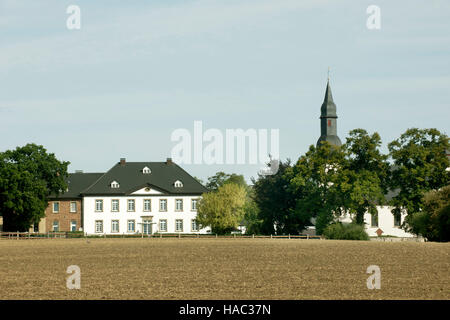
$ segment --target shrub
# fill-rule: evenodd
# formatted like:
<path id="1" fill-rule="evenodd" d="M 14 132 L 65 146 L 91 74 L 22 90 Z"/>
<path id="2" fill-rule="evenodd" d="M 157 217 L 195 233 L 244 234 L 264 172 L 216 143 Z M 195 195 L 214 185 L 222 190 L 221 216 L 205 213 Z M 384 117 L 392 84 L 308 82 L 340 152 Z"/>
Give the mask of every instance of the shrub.
<path id="1" fill-rule="evenodd" d="M 323 231 L 323 236 L 328 239 L 351 240 L 369 240 L 369 237 L 362 225 L 354 224 L 356 223 L 345 224 L 338 222 L 339 223 L 334 223 L 325 228 L 324 233 Z"/>

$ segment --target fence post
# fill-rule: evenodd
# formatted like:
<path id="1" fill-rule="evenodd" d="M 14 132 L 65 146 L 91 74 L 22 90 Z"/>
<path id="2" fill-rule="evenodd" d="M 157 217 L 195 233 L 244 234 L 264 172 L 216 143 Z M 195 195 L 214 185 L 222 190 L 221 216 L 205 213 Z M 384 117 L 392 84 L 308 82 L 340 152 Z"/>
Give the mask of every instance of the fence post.
<path id="1" fill-rule="evenodd" d="M 254 240 L 255 235 L 253 233 L 252 237 Z"/>
<path id="2" fill-rule="evenodd" d="M 17 230 L 17 241 L 19 238 L 19 232 Z"/>
<path id="3" fill-rule="evenodd" d="M 272 233 L 270 236 L 271 240 L 272 238 Z"/>
<path id="4" fill-rule="evenodd" d="M 216 239 L 217 237 L 217 232 L 215 235 Z"/>
<path id="5" fill-rule="evenodd" d="M 180 235 L 182 234 L 178 233 L 178 237 L 180 240 L 181 236 Z"/>
<path id="6" fill-rule="evenodd" d="M 309 234 L 307 234 L 307 240 L 309 240 Z"/>
<path id="7" fill-rule="evenodd" d="M 290 237 L 290 233 L 288 236 L 288 239 L 292 239 Z"/>

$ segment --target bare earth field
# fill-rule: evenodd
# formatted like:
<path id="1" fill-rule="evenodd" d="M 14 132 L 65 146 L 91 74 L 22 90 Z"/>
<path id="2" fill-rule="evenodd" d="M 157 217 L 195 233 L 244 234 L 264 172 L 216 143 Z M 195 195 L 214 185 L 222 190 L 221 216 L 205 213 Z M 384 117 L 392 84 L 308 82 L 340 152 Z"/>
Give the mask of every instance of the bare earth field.
<path id="1" fill-rule="evenodd" d="M 450 243 L 383 242 L 280 239 L 154 239 L 89 239 L 7 240 L 0 240 L 0 299 L 220 299 L 450 299 Z M 66 288 L 67 270 L 68 265 L 78 265 L 81 270 L 81 289 L 70 290 Z M 368 290 L 366 283 L 369 276 L 366 272 L 368 265 L 378 265 L 381 270 L 381 290 Z"/>

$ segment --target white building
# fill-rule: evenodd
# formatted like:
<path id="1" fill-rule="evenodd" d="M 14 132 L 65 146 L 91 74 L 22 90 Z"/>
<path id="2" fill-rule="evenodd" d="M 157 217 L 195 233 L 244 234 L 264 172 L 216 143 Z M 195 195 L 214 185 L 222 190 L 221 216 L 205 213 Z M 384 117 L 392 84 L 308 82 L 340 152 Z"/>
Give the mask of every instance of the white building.
<path id="1" fill-rule="evenodd" d="M 146 234 L 163 233 L 209 233 L 209 228 L 200 229 L 196 223 L 197 205 L 202 193 L 207 192 L 206 188 L 184 170 L 169 159 L 165 162 L 127 162 L 124 158 L 81 193 L 83 201 L 82 219 L 84 232 L 89 235 L 100 234 L 129 234 L 142 233 Z"/>

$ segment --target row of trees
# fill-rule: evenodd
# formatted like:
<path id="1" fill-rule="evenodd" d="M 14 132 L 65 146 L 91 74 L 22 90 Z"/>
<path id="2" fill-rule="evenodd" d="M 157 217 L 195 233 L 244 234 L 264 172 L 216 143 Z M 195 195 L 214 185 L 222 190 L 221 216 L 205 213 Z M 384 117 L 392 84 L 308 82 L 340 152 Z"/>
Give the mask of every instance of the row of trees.
<path id="1" fill-rule="evenodd" d="M 439 218 L 426 218 L 432 215 L 431 210 L 435 205 L 427 204 L 425 193 L 450 185 L 450 172 L 446 170 L 450 165 L 445 151 L 449 149 L 449 138 L 435 129 L 409 129 L 397 139 L 388 144 L 389 155 L 383 154 L 380 150 L 382 141 L 378 133 L 368 134 L 364 129 L 355 129 L 350 132 L 343 147 L 336 147 L 326 143 L 317 148 L 313 146 L 293 164 L 288 160 L 280 163 L 278 172 L 274 175 L 261 175 L 256 179 L 252 179 L 253 186 L 248 188 L 243 177 L 235 174 L 228 175 L 221 172 L 208 179 L 206 185 L 210 192 L 206 194 L 200 202 L 198 219 L 200 224 L 212 226 L 213 232 L 222 233 L 228 232 L 244 221 L 248 232 L 259 234 L 299 234 L 314 221 L 317 233 L 321 234 L 327 226 L 334 222 L 345 212 L 353 213 L 355 224 L 363 225 L 365 212 L 377 215 L 377 205 L 391 205 L 393 214 L 398 216 L 404 209 L 408 216 L 403 226 L 407 231 L 424 235 L 431 222 L 438 222 L 442 226 L 432 228 L 436 234 L 438 229 L 440 234 L 432 239 L 449 240 L 448 192 L 438 198 L 441 206 Z M 390 200 L 385 199 L 388 193 L 394 194 Z"/>

